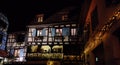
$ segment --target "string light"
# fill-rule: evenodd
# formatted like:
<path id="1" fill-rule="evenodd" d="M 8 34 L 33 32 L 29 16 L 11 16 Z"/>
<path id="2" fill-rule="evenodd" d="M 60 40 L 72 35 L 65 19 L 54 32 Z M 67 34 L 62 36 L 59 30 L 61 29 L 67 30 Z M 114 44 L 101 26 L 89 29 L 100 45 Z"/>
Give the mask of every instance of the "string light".
<path id="1" fill-rule="evenodd" d="M 92 51 L 92 49 L 94 49 L 101 42 L 102 38 L 101 38 L 104 35 L 104 33 L 110 30 L 110 28 L 112 27 L 112 25 L 120 20 L 120 9 L 117 10 L 113 16 L 109 18 L 108 22 L 105 23 L 105 25 L 103 25 L 103 27 L 100 30 L 99 32 L 97 32 L 98 34 L 94 35 L 94 38 L 96 38 L 97 37 L 97 39 L 94 39 L 95 45 L 92 44 L 93 42 L 92 42 L 93 38 L 92 38 L 92 40 L 89 39 L 88 43 L 89 43 L 88 46 L 85 48 L 84 52 L 85 54 L 88 53 L 89 51 Z M 99 36 L 100 38 L 98 39 Z M 99 39 L 100 39 L 100 40 Z M 98 41 L 99 40 L 99 41 Z"/>

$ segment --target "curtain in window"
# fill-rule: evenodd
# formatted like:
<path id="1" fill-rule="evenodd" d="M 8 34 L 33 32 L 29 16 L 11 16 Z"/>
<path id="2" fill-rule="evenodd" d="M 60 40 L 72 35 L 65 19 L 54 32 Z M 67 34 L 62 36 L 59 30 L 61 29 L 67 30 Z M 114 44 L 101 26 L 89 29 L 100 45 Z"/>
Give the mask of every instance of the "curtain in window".
<path id="1" fill-rule="evenodd" d="M 24 51 L 24 49 L 20 49 L 20 53 L 19 56 L 22 57 L 23 57 Z"/>
<path id="2" fill-rule="evenodd" d="M 35 37 L 36 35 L 36 29 L 34 29 L 32 33 L 32 36 Z"/>
<path id="3" fill-rule="evenodd" d="M 62 35 L 65 36 L 69 36 L 70 34 L 69 30 L 71 29 L 67 28 L 62 28 L 62 32 L 63 30 Z"/>
<path id="4" fill-rule="evenodd" d="M 51 28 L 51 32 L 52 36 L 55 36 L 55 28 Z"/>
<path id="5" fill-rule="evenodd" d="M 11 49 L 10 52 L 10 56 L 14 55 L 14 49 Z"/>
<path id="6" fill-rule="evenodd" d="M 42 32 L 42 36 L 46 36 L 46 29 L 43 29 Z"/>

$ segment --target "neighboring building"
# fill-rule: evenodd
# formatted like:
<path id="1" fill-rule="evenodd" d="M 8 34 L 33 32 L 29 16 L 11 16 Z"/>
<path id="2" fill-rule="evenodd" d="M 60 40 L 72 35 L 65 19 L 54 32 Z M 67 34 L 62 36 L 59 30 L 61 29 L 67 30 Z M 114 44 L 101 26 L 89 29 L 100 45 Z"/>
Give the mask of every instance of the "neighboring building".
<path id="1" fill-rule="evenodd" d="M 25 59 L 26 55 L 26 51 L 25 40 L 25 32 L 13 32 L 15 33 L 10 33 L 8 34 L 7 47 L 7 51 L 9 52 L 9 56 L 7 60 L 5 61 L 8 61 L 3 63 L 5 64 L 9 63 L 10 64 L 14 62 L 25 62 L 26 60 Z"/>
<path id="2" fill-rule="evenodd" d="M 84 61 L 84 65 L 120 65 L 120 51 L 119 53 L 120 45 L 120 33 L 119 35 L 120 31 L 120 0 L 85 0 L 83 6 L 82 5 L 81 20 L 84 21 L 85 21 L 84 28 L 84 41 L 85 45 L 83 55 L 82 53 L 82 58 Z"/>
<path id="3" fill-rule="evenodd" d="M 0 13 L 0 65 L 1 63 L 4 59 L 5 58 L 9 55 L 8 54 L 6 50 L 6 46 L 7 36 L 8 24 L 9 26 L 8 20 L 6 16 L 3 15 L 5 14 Z"/>
<path id="4" fill-rule="evenodd" d="M 28 30 L 27 34 L 26 43 L 27 49 L 26 58 L 27 64 L 36 64 L 51 65 L 63 65 L 70 64 L 77 65 L 81 64 L 80 54 L 83 48 L 82 47 L 82 43 L 83 45 L 81 38 L 82 34 L 80 34 L 79 17 L 80 13 L 80 8 L 78 7 L 69 7 L 60 11 L 55 14 L 54 14 L 48 18 L 45 19 L 44 16 L 44 14 L 38 14 L 35 19 L 35 20 L 30 23 L 27 27 Z"/>

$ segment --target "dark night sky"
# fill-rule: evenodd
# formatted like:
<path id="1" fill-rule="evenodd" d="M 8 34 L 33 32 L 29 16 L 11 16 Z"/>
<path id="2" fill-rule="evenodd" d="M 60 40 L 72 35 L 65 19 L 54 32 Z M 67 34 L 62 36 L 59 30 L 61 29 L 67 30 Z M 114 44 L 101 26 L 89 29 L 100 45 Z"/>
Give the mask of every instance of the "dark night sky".
<path id="1" fill-rule="evenodd" d="M 26 27 L 26 25 L 28 25 L 31 20 L 32 22 L 32 20 L 36 14 L 43 13 L 47 14 L 51 14 L 55 12 L 60 10 L 62 8 L 69 6 L 75 6 L 73 5 L 77 6 L 75 5 L 79 6 L 82 0 L 0 0 L 0 11 L 6 16 L 7 16 L 9 23 L 9 27 L 8 32 L 24 31 Z"/>

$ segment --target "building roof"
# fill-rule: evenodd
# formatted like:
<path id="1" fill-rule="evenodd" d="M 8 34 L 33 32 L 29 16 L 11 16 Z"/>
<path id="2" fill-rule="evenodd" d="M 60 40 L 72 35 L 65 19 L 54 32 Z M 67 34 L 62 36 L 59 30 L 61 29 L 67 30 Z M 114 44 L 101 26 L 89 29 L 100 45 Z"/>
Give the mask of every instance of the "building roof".
<path id="1" fill-rule="evenodd" d="M 39 23 L 40 22 L 38 22 L 35 20 L 31 21 L 29 25 L 28 26 L 40 25 L 44 26 L 43 27 L 47 25 L 47 26 L 50 25 L 59 24 L 60 23 L 60 24 L 65 23 L 79 22 L 80 8 L 81 7 L 68 7 L 66 8 L 65 8 L 61 10 L 58 12 L 56 12 L 52 15 L 47 18 L 44 18 L 44 21 Z M 61 17 L 63 17 L 61 16 L 65 14 L 69 15 L 68 16 L 68 20 L 66 20 L 63 22 L 60 21 L 62 21 Z M 51 23 L 52 23 L 53 24 L 51 24 Z"/>

